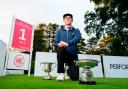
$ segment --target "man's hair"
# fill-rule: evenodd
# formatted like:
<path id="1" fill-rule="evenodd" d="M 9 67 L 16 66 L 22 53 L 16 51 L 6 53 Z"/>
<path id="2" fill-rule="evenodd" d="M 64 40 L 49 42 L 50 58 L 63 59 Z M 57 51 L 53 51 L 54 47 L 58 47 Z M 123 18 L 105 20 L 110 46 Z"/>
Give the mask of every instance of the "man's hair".
<path id="1" fill-rule="evenodd" d="M 73 15 L 69 13 L 67 13 L 63 15 L 63 19 L 67 16 L 71 16 L 69 17 L 73 18 Z"/>

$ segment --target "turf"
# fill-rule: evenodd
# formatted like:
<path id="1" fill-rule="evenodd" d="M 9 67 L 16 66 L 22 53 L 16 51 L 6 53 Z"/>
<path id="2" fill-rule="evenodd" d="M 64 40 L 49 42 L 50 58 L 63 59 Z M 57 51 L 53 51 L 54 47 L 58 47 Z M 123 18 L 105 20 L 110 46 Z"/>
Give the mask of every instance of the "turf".
<path id="1" fill-rule="evenodd" d="M 97 84 L 95 85 L 82 85 L 77 82 L 79 81 L 64 80 L 66 81 L 56 81 L 55 78 L 52 80 L 42 80 L 42 78 L 40 77 L 29 76 L 29 77 L 26 75 L 6 75 L 8 76 L 0 77 L 0 89 L 128 89 L 128 78 L 109 78 L 105 79 L 101 78 L 96 78 Z"/>

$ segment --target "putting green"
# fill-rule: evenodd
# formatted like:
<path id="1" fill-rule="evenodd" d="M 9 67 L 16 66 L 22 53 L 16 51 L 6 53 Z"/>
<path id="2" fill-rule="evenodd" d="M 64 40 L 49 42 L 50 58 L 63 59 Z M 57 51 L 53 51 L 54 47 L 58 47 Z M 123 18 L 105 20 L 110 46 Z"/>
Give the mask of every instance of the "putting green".
<path id="1" fill-rule="evenodd" d="M 95 85 L 82 85 L 77 82 L 79 81 L 64 80 L 66 81 L 56 81 L 55 78 L 52 80 L 42 80 L 42 78 L 40 77 L 36 77 L 32 76 L 28 77 L 27 75 L 6 75 L 8 76 L 0 77 L 0 89 L 128 89 L 128 78 L 105 78 L 107 79 L 100 78 L 96 78 L 97 84 Z"/>

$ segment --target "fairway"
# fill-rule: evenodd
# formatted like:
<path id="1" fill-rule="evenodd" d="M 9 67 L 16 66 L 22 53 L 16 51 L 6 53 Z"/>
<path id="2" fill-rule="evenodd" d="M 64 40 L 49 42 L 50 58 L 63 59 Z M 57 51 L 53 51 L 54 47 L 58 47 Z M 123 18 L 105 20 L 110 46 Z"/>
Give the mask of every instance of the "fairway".
<path id="1" fill-rule="evenodd" d="M 8 75 L 4 77 L 0 77 L 0 89 L 128 89 L 128 78 L 109 78 L 105 79 L 101 78 L 96 78 L 97 84 L 95 85 L 81 85 L 77 82 L 79 81 L 73 81 L 69 80 L 63 81 L 56 81 L 55 78 L 52 80 L 42 80 L 42 78 L 40 77 L 36 77 L 32 76 L 28 77 L 27 75 Z"/>

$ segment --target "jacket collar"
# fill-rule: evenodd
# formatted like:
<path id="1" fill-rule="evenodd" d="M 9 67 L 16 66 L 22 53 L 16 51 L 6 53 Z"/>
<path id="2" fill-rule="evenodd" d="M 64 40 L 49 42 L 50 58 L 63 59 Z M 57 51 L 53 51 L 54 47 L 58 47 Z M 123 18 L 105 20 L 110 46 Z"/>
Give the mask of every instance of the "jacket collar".
<path id="1" fill-rule="evenodd" d="M 65 26 L 61 26 L 61 28 L 60 29 L 68 31 L 65 29 Z M 68 30 L 74 30 L 75 28 L 73 26 Z"/>

